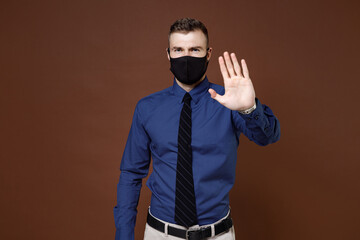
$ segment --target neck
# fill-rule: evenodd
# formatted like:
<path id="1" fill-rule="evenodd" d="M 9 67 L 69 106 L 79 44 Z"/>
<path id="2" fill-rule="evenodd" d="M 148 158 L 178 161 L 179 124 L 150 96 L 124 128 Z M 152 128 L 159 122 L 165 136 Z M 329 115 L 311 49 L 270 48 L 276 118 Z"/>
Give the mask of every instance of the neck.
<path id="1" fill-rule="evenodd" d="M 187 92 L 189 92 L 198 85 L 205 79 L 205 73 L 202 78 L 198 81 L 193 84 L 190 85 L 182 83 L 178 80 L 175 78 L 176 81 L 179 86 Z"/>

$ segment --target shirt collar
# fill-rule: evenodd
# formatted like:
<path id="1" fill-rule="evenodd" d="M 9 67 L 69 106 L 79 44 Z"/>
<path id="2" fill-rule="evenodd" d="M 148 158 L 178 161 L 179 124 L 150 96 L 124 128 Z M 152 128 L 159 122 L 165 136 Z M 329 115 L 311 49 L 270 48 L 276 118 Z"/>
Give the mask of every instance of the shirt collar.
<path id="1" fill-rule="evenodd" d="M 203 94 L 207 92 L 209 88 L 210 84 L 208 81 L 207 76 L 204 77 L 206 78 L 197 85 L 197 86 L 192 89 L 189 93 L 194 103 L 197 104 Z M 172 89 L 173 94 L 177 96 L 178 98 L 178 102 L 181 103 L 186 91 L 179 86 L 174 77 Z"/>

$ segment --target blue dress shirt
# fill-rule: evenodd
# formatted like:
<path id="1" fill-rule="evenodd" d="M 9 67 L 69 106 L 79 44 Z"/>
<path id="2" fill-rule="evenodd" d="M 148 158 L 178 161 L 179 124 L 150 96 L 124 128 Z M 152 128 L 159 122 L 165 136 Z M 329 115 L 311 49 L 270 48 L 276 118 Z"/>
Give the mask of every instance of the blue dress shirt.
<path id="1" fill-rule="evenodd" d="M 146 184 L 152 192 L 150 208 L 152 215 L 167 222 L 174 223 L 177 152 L 179 120 L 182 107 L 182 98 L 186 92 L 174 81 L 173 86 L 152 94 L 141 99 L 136 106 L 130 131 L 123 155 L 120 168 L 121 172 L 117 190 L 117 204 L 114 208 L 114 214 L 116 229 L 116 240 L 134 240 L 134 232 L 139 196 L 143 178 L 147 176 L 151 158 L 153 159 L 153 170 Z M 230 110 L 211 98 L 208 89 L 213 88 L 219 94 L 224 94 L 224 87 L 211 83 L 205 78 L 202 82 L 189 92 L 192 98 L 191 104 L 192 110 L 192 138 L 194 186 L 198 219 L 198 224 L 203 225 L 215 222 L 226 215 L 229 209 L 229 192 L 234 183 L 239 137 L 241 133 L 245 134 L 249 139 L 262 146 L 278 141 L 280 134 L 279 122 L 269 107 L 263 105 L 256 98 L 256 109 L 248 115 L 243 115 L 236 111 Z"/>

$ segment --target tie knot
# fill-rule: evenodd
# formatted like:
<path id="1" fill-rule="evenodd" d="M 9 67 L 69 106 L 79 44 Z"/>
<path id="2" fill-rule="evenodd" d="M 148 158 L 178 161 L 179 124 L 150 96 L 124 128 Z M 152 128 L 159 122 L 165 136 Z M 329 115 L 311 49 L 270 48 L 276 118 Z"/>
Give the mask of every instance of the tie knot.
<path id="1" fill-rule="evenodd" d="M 191 100 L 191 96 L 188 92 L 184 95 L 183 100 L 183 101 L 189 103 Z"/>

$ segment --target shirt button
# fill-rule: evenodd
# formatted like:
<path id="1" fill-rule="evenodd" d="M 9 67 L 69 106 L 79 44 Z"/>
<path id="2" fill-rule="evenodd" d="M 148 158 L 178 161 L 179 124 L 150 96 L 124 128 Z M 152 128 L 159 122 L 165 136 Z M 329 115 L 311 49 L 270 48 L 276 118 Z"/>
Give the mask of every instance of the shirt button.
<path id="1" fill-rule="evenodd" d="M 259 116 L 258 115 L 254 117 L 256 119 L 254 120 L 258 120 Z"/>

